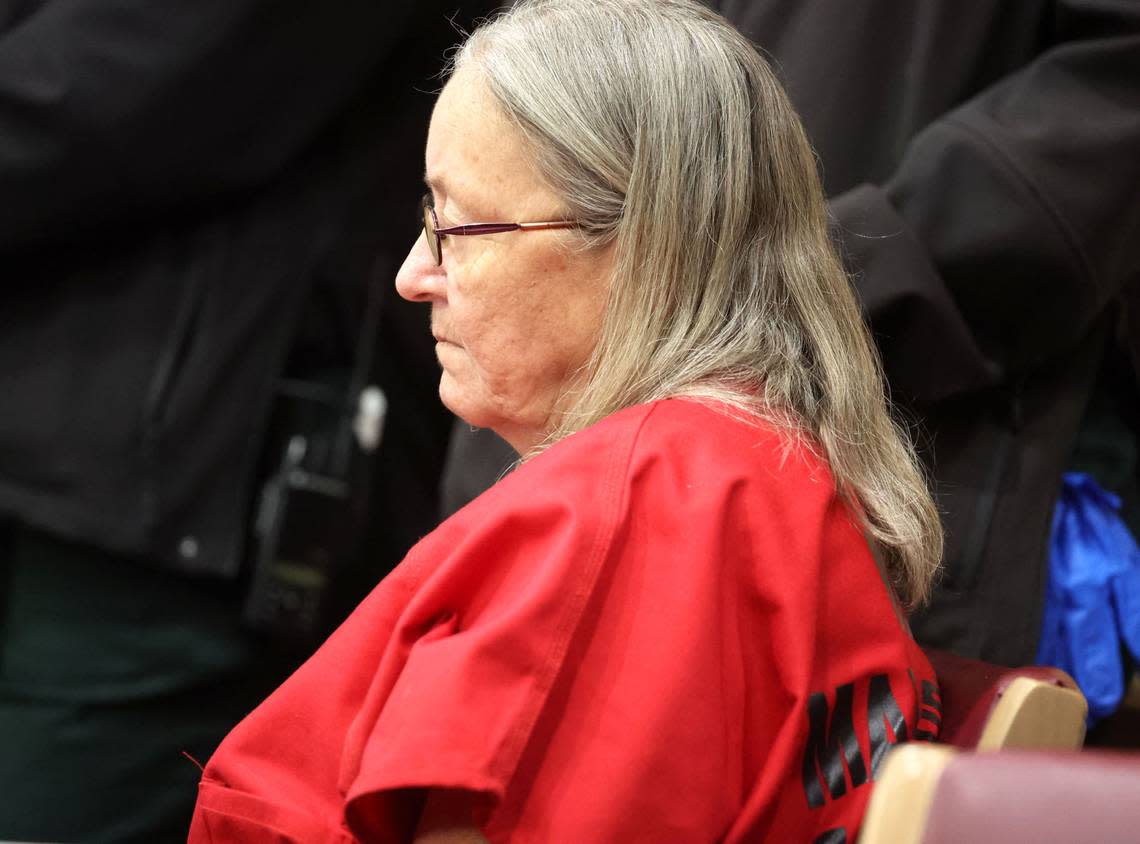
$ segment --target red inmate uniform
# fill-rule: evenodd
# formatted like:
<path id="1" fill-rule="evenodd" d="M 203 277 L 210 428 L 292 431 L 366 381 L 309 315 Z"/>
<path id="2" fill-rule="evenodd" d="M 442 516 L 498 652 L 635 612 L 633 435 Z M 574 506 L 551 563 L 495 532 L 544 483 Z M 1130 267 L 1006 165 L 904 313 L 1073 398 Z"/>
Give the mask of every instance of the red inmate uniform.
<path id="1" fill-rule="evenodd" d="M 836 492 L 826 464 L 762 424 L 695 401 L 673 399 L 626 409 L 556 445 L 516 471 L 423 539 L 315 655 L 229 735 L 204 770 L 190 842 L 387 842 L 410 838 L 424 787 L 460 788 L 482 795 L 480 825 L 491 842 L 652 842 L 853 841 L 875 770 L 889 744 L 936 731 L 938 703 L 932 670 L 900 620 L 862 533 Z"/>

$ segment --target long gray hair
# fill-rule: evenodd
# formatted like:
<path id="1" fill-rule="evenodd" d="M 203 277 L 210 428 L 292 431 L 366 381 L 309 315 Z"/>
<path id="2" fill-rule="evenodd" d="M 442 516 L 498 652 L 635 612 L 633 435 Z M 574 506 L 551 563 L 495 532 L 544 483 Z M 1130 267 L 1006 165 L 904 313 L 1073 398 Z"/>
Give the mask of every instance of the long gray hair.
<path id="1" fill-rule="evenodd" d="M 910 607 L 925 600 L 942 550 L 941 525 L 910 445 L 888 414 L 880 366 L 853 292 L 828 236 L 826 209 L 812 148 L 775 75 L 750 43 L 717 14 L 689 0 L 527 0 L 475 31 L 455 56 L 455 67 L 472 67 L 533 147 L 540 172 L 565 202 L 567 214 L 582 223 L 586 249 L 614 244 L 615 273 L 596 349 L 547 442 L 553 442 L 624 407 L 670 396 L 707 397 L 744 412 L 760 414 L 818 450 L 829 463 L 838 486 L 879 546 L 897 595 Z"/>

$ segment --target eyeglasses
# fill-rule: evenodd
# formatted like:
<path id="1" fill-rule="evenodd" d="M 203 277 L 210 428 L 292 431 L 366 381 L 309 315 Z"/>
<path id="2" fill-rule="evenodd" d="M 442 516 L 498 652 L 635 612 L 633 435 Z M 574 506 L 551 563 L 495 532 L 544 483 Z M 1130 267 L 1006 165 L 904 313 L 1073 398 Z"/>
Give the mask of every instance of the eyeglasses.
<path id="1" fill-rule="evenodd" d="M 533 231 L 553 229 L 579 228 L 580 222 L 566 220 L 558 221 L 509 223 L 505 222 L 485 223 L 475 223 L 445 228 L 439 228 L 431 194 L 426 194 L 422 201 L 422 213 L 424 224 L 424 231 L 429 248 L 437 266 L 442 265 L 442 239 L 448 235 L 465 236 L 486 235 L 514 231 Z"/>

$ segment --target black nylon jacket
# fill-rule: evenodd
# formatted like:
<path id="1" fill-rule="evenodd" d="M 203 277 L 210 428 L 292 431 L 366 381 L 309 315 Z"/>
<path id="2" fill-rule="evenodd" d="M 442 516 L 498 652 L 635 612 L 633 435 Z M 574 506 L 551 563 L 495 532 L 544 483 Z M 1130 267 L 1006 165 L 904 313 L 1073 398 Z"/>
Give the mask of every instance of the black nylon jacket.
<path id="1" fill-rule="evenodd" d="M 1039 630 L 1050 520 L 1062 473 L 1108 340 L 1115 338 L 1134 348 L 1140 333 L 1127 308 L 1140 278 L 1140 4 L 1131 0 L 852 0 L 723 0 L 714 4 L 773 60 L 820 156 L 834 222 L 883 357 L 894 400 L 920 422 L 918 441 L 930 468 L 947 532 L 946 573 L 932 605 L 912 620 L 920 640 L 1002 663 L 1032 662 Z"/>
<path id="2" fill-rule="evenodd" d="M 378 243 L 345 245 L 350 214 L 365 206 L 361 191 L 418 182 L 424 123 L 406 126 L 386 115 L 400 113 L 400 96 L 421 97 L 425 119 L 432 98 L 399 73 L 415 55 L 410 35 L 427 20 L 446 26 L 439 4 L 358 0 L 329 4 L 287 0 L 70 0 L 0 0 L 0 515 L 55 534 L 192 572 L 233 574 L 239 566 L 270 398 L 313 281 L 330 265 L 363 281 Z M 410 209 L 388 262 L 398 261 L 414 234 Z M 415 64 L 439 67 L 438 53 Z"/>

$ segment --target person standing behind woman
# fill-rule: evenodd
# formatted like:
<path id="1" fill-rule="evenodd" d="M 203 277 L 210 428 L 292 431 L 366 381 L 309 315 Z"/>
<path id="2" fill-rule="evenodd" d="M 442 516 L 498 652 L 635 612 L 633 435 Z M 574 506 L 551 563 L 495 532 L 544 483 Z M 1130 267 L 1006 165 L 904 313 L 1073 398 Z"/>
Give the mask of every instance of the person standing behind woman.
<path id="1" fill-rule="evenodd" d="M 938 715 L 937 684 L 897 608 L 918 605 L 928 593 L 942 544 L 938 518 L 910 448 L 888 414 L 878 364 L 852 292 L 828 237 L 824 202 L 812 151 L 782 90 L 752 46 L 716 14 L 688 0 L 530 0 L 476 31 L 456 55 L 454 72 L 436 104 L 427 144 L 424 229 L 396 278 L 401 296 L 430 304 L 444 403 L 471 424 L 493 428 L 523 456 L 522 467 L 424 538 L 305 666 L 232 732 L 205 768 L 190 841 L 841 841 L 854 839 L 875 771 L 890 743 L 935 735 Z"/>
<path id="2" fill-rule="evenodd" d="M 0 0 L 0 840 L 160 844 L 184 838 L 199 770 L 185 755 L 206 759 L 226 733 L 312 650 L 294 630 L 272 636 L 247 624 L 250 569 L 261 548 L 251 537 L 256 505 L 290 438 L 312 415 L 275 413 L 287 405 L 282 381 L 338 390 L 353 370 L 373 369 L 390 402 L 383 442 L 372 457 L 355 448 L 353 466 L 375 467 L 370 509 L 374 538 L 366 560 L 340 554 L 327 591 L 353 604 L 436 522 L 435 486 L 450 420 L 435 401 L 428 376 L 435 358 L 417 309 L 382 306 L 373 367 L 356 365 L 372 266 L 397 268 L 416 226 L 401 211 L 419 195 L 419 175 L 394 165 L 419 152 L 432 103 L 426 89 L 453 34 L 449 2 L 316 4 L 297 0 Z M 319 541 L 351 550 L 354 531 L 324 526 Z M 362 509 L 361 496 L 336 499 L 334 509 Z M 299 524 L 292 507 L 285 532 L 295 548 Z M 463 4 L 473 18 L 482 3 Z"/>

